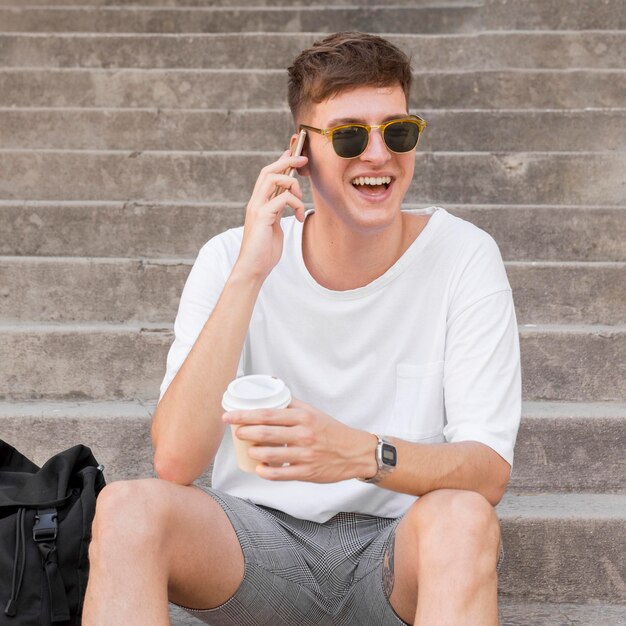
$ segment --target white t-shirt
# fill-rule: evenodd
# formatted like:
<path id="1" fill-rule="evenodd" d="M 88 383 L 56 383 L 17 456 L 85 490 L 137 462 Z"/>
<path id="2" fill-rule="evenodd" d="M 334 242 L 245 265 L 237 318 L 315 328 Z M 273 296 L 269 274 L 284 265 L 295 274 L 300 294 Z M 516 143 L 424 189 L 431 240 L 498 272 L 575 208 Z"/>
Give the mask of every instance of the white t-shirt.
<path id="1" fill-rule="evenodd" d="M 423 230 L 398 261 L 381 276 L 364 287 L 338 292 L 320 286 L 308 272 L 302 256 L 302 224 L 293 217 L 283 218 L 284 244 L 282 257 L 260 289 L 236 375 L 267 374 L 284 379 L 293 396 L 356 428 L 420 443 L 475 441 L 485 443 L 512 465 L 514 445 L 521 416 L 521 382 L 518 331 L 510 286 L 498 247 L 486 232 L 438 207 L 408 212 L 432 215 Z M 213 467 L 213 487 L 303 519 L 324 522 L 340 511 L 395 517 L 404 513 L 416 498 L 352 479 L 332 484 L 268 481 L 238 470 L 230 432 L 227 428 Z M 167 357 L 167 371 L 161 386 L 161 398 L 187 356 L 212 311 L 239 254 L 244 227 L 238 227 L 211 238 L 201 250 L 186 282 L 175 323 L 175 339 Z"/>

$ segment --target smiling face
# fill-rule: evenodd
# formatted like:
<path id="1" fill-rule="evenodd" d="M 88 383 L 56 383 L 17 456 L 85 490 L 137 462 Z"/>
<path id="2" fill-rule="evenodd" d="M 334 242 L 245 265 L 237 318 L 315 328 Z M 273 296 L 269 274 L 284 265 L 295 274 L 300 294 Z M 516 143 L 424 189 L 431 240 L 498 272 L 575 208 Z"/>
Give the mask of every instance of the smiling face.
<path id="1" fill-rule="evenodd" d="M 400 207 L 413 177 L 415 160 L 415 150 L 401 154 L 391 152 L 386 146 L 379 129 L 371 130 L 368 146 L 360 156 L 353 159 L 341 159 L 335 152 L 329 137 L 309 131 L 305 151 L 309 160 L 305 175 L 310 176 L 313 197 L 316 210 L 329 225 L 341 223 L 352 231 L 364 234 L 377 232 L 401 221 Z M 342 92 L 320 103 L 311 105 L 299 122 L 318 128 L 328 128 L 352 122 L 370 125 L 377 125 L 389 120 L 407 116 L 407 106 L 404 92 L 399 85 L 387 87 L 364 86 Z"/>

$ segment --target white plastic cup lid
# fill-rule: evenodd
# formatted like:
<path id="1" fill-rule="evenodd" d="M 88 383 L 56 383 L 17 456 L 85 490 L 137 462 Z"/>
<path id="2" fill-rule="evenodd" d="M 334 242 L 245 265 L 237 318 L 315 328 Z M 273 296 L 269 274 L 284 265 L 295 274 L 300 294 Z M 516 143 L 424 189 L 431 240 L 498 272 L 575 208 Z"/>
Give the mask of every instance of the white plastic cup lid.
<path id="1" fill-rule="evenodd" d="M 291 401 L 291 395 L 290 391 L 281 379 L 267 375 L 248 375 L 233 380 L 228 386 L 223 396 L 222 405 L 225 410 L 247 410 L 263 408 L 276 409 L 287 407 Z"/>

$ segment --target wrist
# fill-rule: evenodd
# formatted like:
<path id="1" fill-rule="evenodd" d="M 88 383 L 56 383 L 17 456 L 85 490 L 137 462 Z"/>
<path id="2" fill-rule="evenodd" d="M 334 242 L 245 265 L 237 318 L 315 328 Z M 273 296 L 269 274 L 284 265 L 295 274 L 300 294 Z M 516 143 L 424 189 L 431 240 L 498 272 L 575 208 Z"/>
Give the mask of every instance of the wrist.
<path id="1" fill-rule="evenodd" d="M 228 280 L 232 283 L 245 284 L 246 286 L 250 286 L 254 288 L 260 289 L 268 275 L 264 275 L 246 269 L 240 262 L 236 262 L 232 270 Z"/>
<path id="2" fill-rule="evenodd" d="M 377 440 L 377 444 L 375 450 L 375 458 L 377 467 L 377 471 L 374 475 L 367 477 L 358 477 L 359 480 L 372 484 L 377 484 L 394 471 L 397 465 L 398 455 L 396 446 L 389 440 L 384 438 L 378 434 L 372 433 Z"/>
<path id="3" fill-rule="evenodd" d="M 358 461 L 355 465 L 355 473 L 354 478 L 363 479 L 368 479 L 374 476 L 378 470 L 378 465 L 376 459 L 376 450 L 378 443 L 377 435 L 364 431 L 356 431 L 360 434 L 356 441 L 356 447 L 359 452 Z"/>

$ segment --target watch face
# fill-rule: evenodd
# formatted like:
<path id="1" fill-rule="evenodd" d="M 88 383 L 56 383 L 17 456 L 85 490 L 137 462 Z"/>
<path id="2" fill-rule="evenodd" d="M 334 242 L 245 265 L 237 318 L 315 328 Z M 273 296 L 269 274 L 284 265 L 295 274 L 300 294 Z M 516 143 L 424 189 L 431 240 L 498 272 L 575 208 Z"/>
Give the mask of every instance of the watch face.
<path id="1" fill-rule="evenodd" d="M 382 459 L 384 464 L 390 466 L 395 467 L 397 462 L 397 454 L 395 446 L 391 445 L 387 443 L 383 443 L 382 448 Z"/>

